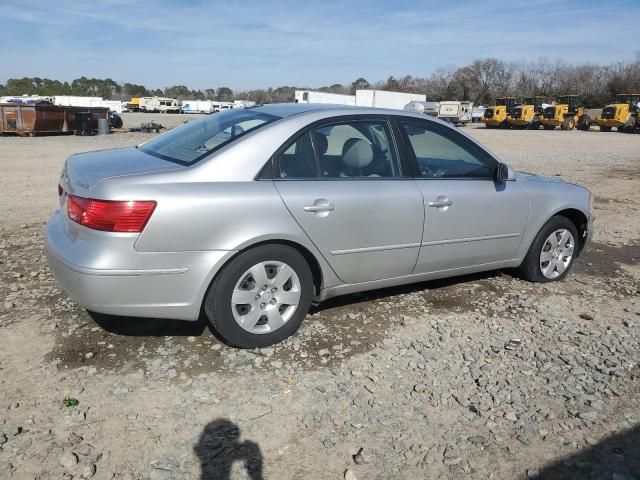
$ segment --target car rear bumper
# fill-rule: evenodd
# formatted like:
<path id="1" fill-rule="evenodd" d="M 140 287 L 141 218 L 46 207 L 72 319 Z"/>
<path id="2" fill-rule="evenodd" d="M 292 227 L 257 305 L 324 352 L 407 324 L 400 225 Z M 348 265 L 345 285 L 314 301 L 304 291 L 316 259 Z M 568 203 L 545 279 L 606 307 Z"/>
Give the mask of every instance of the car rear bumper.
<path id="1" fill-rule="evenodd" d="M 199 318 L 203 298 L 214 275 L 234 252 L 227 251 L 142 253 L 135 250 L 134 246 L 136 235 L 98 232 L 68 222 L 58 210 L 50 219 L 46 226 L 45 245 L 49 265 L 56 279 L 68 295 L 88 310 L 112 315 L 189 320 L 195 320 Z"/>

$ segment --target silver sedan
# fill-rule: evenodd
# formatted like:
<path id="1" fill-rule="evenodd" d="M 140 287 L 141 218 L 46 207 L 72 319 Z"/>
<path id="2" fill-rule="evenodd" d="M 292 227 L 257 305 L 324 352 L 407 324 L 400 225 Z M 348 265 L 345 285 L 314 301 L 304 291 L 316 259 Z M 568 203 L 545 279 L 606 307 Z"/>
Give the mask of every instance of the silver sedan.
<path id="1" fill-rule="evenodd" d="M 116 315 L 196 320 L 204 313 L 215 331 L 231 345 L 248 348 L 273 344 L 296 332 L 312 304 L 342 294 L 508 267 L 529 281 L 546 282 L 564 279 L 592 232 L 591 195 L 585 188 L 553 178 L 516 172 L 469 136 L 433 118 L 401 111 L 319 105 L 285 104 L 229 111 L 192 121 L 136 147 L 72 155 L 66 162 L 59 183 L 60 209 L 53 214 L 46 227 L 46 248 L 51 269 L 67 293 L 88 310 Z"/>

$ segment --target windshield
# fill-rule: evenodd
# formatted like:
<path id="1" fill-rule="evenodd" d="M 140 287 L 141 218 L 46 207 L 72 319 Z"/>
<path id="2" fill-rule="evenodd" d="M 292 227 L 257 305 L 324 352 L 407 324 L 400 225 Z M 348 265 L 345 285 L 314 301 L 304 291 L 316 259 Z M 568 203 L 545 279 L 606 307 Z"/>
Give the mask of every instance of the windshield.
<path id="1" fill-rule="evenodd" d="M 141 151 L 167 160 L 186 165 L 194 164 L 216 150 L 245 134 L 257 129 L 280 118 L 276 116 L 262 113 L 252 109 L 234 109 L 193 121 L 172 130 L 138 147 Z"/>

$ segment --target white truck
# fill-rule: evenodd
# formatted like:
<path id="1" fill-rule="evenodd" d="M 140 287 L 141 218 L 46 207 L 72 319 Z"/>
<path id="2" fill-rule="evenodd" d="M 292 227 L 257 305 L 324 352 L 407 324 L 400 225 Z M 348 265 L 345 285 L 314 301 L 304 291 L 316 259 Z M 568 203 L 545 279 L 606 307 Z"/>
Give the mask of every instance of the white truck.
<path id="1" fill-rule="evenodd" d="M 188 114 L 207 114 L 214 113 L 214 108 L 212 100 L 183 100 L 181 106 L 182 112 Z"/>
<path id="2" fill-rule="evenodd" d="M 180 108 L 176 99 L 164 97 L 140 97 L 139 102 L 139 110 L 142 112 L 175 113 L 179 113 Z"/>
<path id="3" fill-rule="evenodd" d="M 464 125 L 472 121 L 473 102 L 465 101 L 442 101 L 440 104 L 437 117 L 443 120 L 452 123 L 455 125 Z"/>
<path id="4" fill-rule="evenodd" d="M 327 104 L 350 105 L 356 105 L 356 97 L 352 95 L 346 95 L 321 92 L 306 90 L 296 90 L 294 93 L 294 103 L 316 103 Z"/>
<path id="5" fill-rule="evenodd" d="M 355 101 L 356 106 L 372 107 L 392 109 L 403 110 L 406 105 L 411 102 L 426 102 L 426 95 L 422 94 L 407 93 L 378 90 L 356 90 Z"/>
<path id="6" fill-rule="evenodd" d="M 431 102 L 413 101 L 404 106 L 404 110 L 407 111 L 437 117 L 439 109 L 439 102 Z"/>

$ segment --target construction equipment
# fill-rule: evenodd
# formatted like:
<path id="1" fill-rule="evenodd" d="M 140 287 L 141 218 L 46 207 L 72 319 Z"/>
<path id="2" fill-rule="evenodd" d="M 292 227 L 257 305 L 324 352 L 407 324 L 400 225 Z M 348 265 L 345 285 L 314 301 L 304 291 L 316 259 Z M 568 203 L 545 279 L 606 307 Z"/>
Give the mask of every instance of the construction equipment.
<path id="1" fill-rule="evenodd" d="M 640 107 L 640 93 L 636 93 L 628 94 L 624 93 L 616 95 L 615 102 L 604 107 L 600 116 L 596 116 L 595 122 L 603 132 L 609 132 L 614 127 L 620 132 L 627 132 L 632 133 L 637 130 L 640 125 L 638 119 Z"/>
<path id="2" fill-rule="evenodd" d="M 544 109 L 540 122 L 545 130 L 552 130 L 559 126 L 564 130 L 571 130 L 576 127 L 581 130 L 588 130 L 592 124 L 591 119 L 581 104 L 578 95 L 564 95 L 559 97 L 554 105 L 549 106 Z"/>
<path id="3" fill-rule="evenodd" d="M 517 105 L 513 108 L 508 120 L 512 128 L 529 129 L 537 130 L 540 126 L 540 118 L 542 114 L 545 97 L 541 96 L 535 96 L 531 97 L 525 97 L 522 103 Z"/>
<path id="4" fill-rule="evenodd" d="M 485 124 L 487 128 L 509 128 L 510 126 L 508 119 L 513 109 L 516 105 L 516 97 L 498 97 L 495 105 L 487 108 L 484 113 L 482 120 Z"/>

